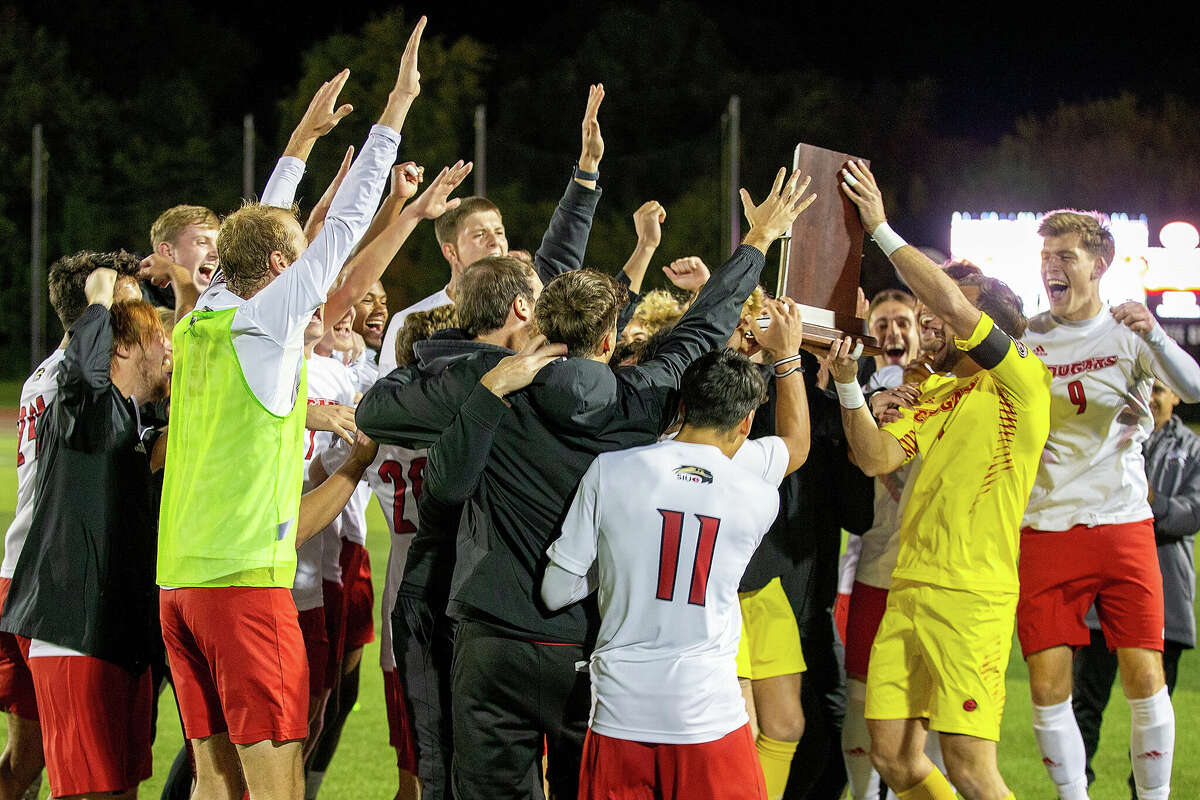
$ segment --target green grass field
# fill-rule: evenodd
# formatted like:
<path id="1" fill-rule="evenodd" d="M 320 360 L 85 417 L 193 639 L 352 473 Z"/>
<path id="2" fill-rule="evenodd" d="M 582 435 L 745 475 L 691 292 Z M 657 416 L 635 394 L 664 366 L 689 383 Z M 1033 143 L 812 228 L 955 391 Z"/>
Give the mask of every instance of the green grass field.
<path id="1" fill-rule="evenodd" d="M 321 796 L 329 798 L 391 798 L 396 791 L 395 753 L 387 746 L 387 730 L 378 641 L 366 647 L 359 702 L 348 720 L 339 748 L 325 780 Z M 1026 669 L 1015 642 L 1007 676 L 1008 700 L 1000 748 L 1001 771 L 1019 798 L 1051 799 L 1055 794 L 1036 753 L 1031 726 Z M 1200 750 L 1200 661 L 1191 653 L 1183 654 L 1179 684 L 1174 695 L 1177 729 L 1172 795 L 1179 798 L 1200 798 L 1200 761 L 1192 759 Z M 1129 717 L 1119 686 L 1115 689 L 1102 732 L 1101 749 L 1095 761 L 1097 780 L 1091 795 L 1093 800 L 1124 800 L 1127 796 Z M 155 774 L 141 787 L 142 797 L 158 798 L 165 775 L 183 740 L 173 699 L 169 691 L 160 698 L 158 735 L 154 747 Z M 15 444 L 12 432 L 0 437 L 0 525 L 7 527 L 15 504 Z M 382 571 L 388 548 L 387 527 L 376 503 L 370 504 L 368 546 L 380 577 L 375 586 L 377 607 L 382 587 Z M 0 730 L 0 743 L 6 738 L 7 730 Z M 49 796 L 44 783 L 42 797 Z"/>

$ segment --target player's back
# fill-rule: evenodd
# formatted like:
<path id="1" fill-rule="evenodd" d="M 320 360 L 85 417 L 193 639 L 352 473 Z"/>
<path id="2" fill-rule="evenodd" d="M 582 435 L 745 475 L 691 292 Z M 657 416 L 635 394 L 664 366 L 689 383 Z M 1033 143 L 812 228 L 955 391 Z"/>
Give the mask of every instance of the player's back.
<path id="1" fill-rule="evenodd" d="M 1079 322 L 1063 322 L 1045 313 L 1033 318 L 1023 341 L 1044 361 L 1052 376 L 1051 390 L 1050 431 L 1023 524 L 1042 530 L 1064 530 L 1076 524 L 1096 525 L 1130 522 L 1150 517 L 1141 448 L 1152 427 L 1148 401 L 1152 377 L 1142 360 L 1146 348 L 1141 338 L 1119 322 L 1104 308 L 1095 318 Z"/>
<path id="2" fill-rule="evenodd" d="M 673 441 L 601 455 L 597 460 L 599 522 L 597 548 L 601 626 L 591 665 L 596 701 L 593 726 L 599 733 L 625 739 L 669 743 L 707 741 L 723 736 L 747 721 L 736 677 L 735 658 L 741 625 L 736 590 L 748 561 L 778 511 L 778 494 L 773 486 L 734 463 L 714 446 Z"/>

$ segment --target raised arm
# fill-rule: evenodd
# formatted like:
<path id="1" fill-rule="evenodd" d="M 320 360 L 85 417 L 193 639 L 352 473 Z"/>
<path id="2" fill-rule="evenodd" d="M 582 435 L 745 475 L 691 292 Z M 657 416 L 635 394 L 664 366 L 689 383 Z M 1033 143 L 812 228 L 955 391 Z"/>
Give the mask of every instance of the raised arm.
<path id="1" fill-rule="evenodd" d="M 1200 365 L 1163 330 L 1145 304 L 1129 301 L 1111 309 L 1114 319 L 1128 327 L 1144 341 L 1146 347 L 1139 356 L 1139 365 L 1143 370 L 1166 384 L 1186 403 L 1200 402 Z"/>
<path id="2" fill-rule="evenodd" d="M 599 164 L 603 156 L 604 146 L 597 118 L 598 109 L 604 96 L 603 84 L 591 86 L 582 126 L 582 145 L 577 170 L 553 214 L 540 246 L 534 254 L 534 266 L 544 285 L 561 273 L 577 269 L 582 266 L 595 211 L 601 192 L 597 185 Z"/>
<path id="3" fill-rule="evenodd" d="M 112 391 L 111 366 L 114 338 L 109 310 L 118 273 L 108 268 L 98 268 L 89 275 L 85 284 L 85 295 L 89 305 L 70 329 L 69 339 L 57 377 L 58 395 L 51 408 L 60 421 L 59 429 L 65 434 L 67 446 L 77 450 L 92 451 L 109 447 L 113 427 L 108 418 L 110 414 L 109 397 Z"/>
<path id="4" fill-rule="evenodd" d="M 835 383 L 841 406 L 841 419 L 850 449 L 859 468 L 867 475 L 872 477 L 892 472 L 904 463 L 908 456 L 895 436 L 878 428 L 857 382 L 857 362 L 854 341 L 849 337 L 833 342 L 825 360 Z"/>
<path id="5" fill-rule="evenodd" d="M 435 218 L 458 205 L 461 201 L 447 197 L 471 172 L 473 164 L 459 161 L 452 167 L 444 168 L 419 198 L 408 206 L 404 204 L 416 191 L 420 172 L 415 169 L 405 169 L 412 164 L 396 165 L 392 171 L 392 191 L 375 217 L 382 220 L 378 233 L 357 252 L 346 266 L 344 281 L 327 297 L 325 314 L 327 319 L 340 319 L 352 305 L 362 298 L 379 279 L 398 251 L 421 220 Z"/>
<path id="6" fill-rule="evenodd" d="M 263 191 L 260 202 L 264 205 L 286 208 L 292 207 L 299 182 L 304 175 L 306 162 L 316 141 L 331 130 L 354 109 L 348 104 L 338 105 L 338 97 L 349 75 L 349 69 L 344 69 L 319 88 L 289 138 L 287 146 L 272 172 Z M 315 233 L 307 238 L 311 243 Z"/>
<path id="7" fill-rule="evenodd" d="M 934 263 L 916 248 L 906 244 L 887 224 L 881 193 L 871 172 L 863 162 L 849 161 L 842 173 L 842 190 L 857 207 L 864 226 L 891 261 L 900 277 L 909 287 L 917 298 L 946 323 L 961 338 L 968 337 L 979 322 L 980 312 L 964 295 L 955 282 Z"/>
<path id="8" fill-rule="evenodd" d="M 651 259 L 661 241 L 661 224 L 666 220 L 666 210 L 656 201 L 647 201 L 633 213 L 634 226 L 637 236 L 637 243 L 622 271 L 629 280 L 629 292 L 640 293 L 645 274 Z"/>
<path id="9" fill-rule="evenodd" d="M 784 297 L 777 301 L 767 301 L 766 311 L 771 320 L 766 330 L 762 331 L 757 338 L 773 367 L 776 385 L 775 431 L 787 446 L 789 457 L 785 475 L 797 470 L 807 459 L 811 444 L 810 421 L 806 389 L 799 355 L 803 339 L 803 325 L 799 307 L 792 299 Z"/>
<path id="10" fill-rule="evenodd" d="M 790 229 L 793 222 L 813 200 L 815 195 L 804 196 L 810 181 L 796 172 L 787 180 L 786 170 L 781 168 L 770 192 L 761 204 L 755 205 L 746 190 L 741 189 L 741 197 L 750 228 L 741 245 L 724 265 L 716 270 L 702 288 L 688 310 L 661 344 L 654 359 L 632 369 L 651 387 L 677 388 L 682 373 L 693 360 L 704 353 L 725 345 L 736 326 L 742 304 L 758 283 L 765 260 L 765 253 L 773 241 Z"/>

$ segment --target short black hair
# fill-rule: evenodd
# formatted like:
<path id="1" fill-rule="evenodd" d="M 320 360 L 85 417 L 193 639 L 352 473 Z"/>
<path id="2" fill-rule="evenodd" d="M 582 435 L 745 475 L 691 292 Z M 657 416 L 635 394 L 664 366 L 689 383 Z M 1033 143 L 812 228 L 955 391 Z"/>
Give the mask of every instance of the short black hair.
<path id="1" fill-rule="evenodd" d="M 85 291 L 85 286 L 88 276 L 98 268 L 111 268 L 120 275 L 137 276 L 141 258 L 123 250 L 112 252 L 98 252 L 85 250 L 59 258 L 50 268 L 48 278 L 49 299 L 64 328 L 68 331 L 88 307 Z"/>
<path id="2" fill-rule="evenodd" d="M 683 408 L 683 424 L 695 427 L 727 431 L 733 429 L 752 411 L 766 400 L 766 384 L 759 367 L 743 355 L 728 348 L 703 354 L 688 367 L 681 379 L 680 398 Z"/>

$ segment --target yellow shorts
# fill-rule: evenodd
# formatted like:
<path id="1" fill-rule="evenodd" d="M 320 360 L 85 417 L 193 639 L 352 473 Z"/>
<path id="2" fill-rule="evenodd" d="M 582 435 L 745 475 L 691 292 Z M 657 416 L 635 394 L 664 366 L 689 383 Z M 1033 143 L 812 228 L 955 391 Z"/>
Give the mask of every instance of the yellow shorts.
<path id="1" fill-rule="evenodd" d="M 781 584 L 780 578 L 776 577 L 760 590 L 739 594 L 742 621 L 741 634 L 737 656 L 738 677 L 756 680 L 806 671 L 797 622 L 793 611 Z"/>
<path id="2" fill-rule="evenodd" d="M 1018 594 L 981 593 L 895 579 L 889 591 L 886 609 L 873 645 L 867 681 L 866 718 L 871 719 L 927 718 L 932 730 L 998 741 L 1005 700 L 1005 674 L 1012 640 Z"/>

